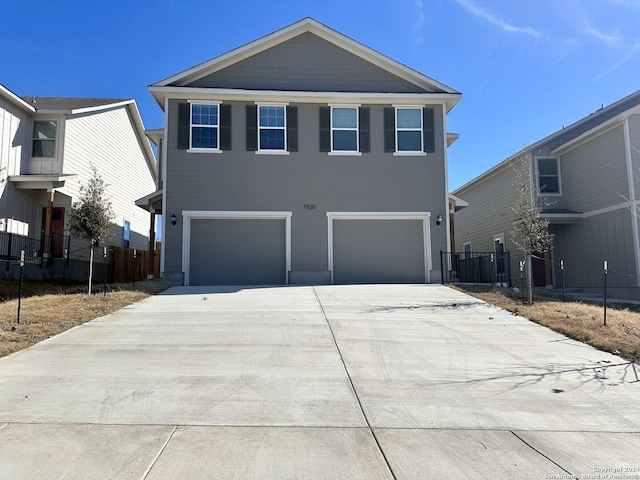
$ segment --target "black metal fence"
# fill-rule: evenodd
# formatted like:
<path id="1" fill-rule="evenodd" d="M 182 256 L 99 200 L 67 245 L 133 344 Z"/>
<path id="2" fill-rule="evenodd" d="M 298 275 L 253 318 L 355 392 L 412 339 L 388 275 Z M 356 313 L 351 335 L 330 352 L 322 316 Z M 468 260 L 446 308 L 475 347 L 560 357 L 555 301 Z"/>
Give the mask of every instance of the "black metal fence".
<path id="1" fill-rule="evenodd" d="M 441 251 L 440 255 L 442 284 L 455 282 L 466 283 L 502 283 L 509 287 L 512 285 L 510 251 L 500 253 L 492 252 L 447 252 Z"/>
<path id="2" fill-rule="evenodd" d="M 11 264 L 20 262 L 21 251 L 25 250 L 25 264 L 32 265 L 49 266 L 53 258 L 63 258 L 69 247 L 71 237 L 53 233 L 47 236 L 43 234 L 38 238 L 32 238 L 16 234 L 4 232 L 0 232 L 0 260 L 6 261 L 6 269 L 8 270 Z"/>

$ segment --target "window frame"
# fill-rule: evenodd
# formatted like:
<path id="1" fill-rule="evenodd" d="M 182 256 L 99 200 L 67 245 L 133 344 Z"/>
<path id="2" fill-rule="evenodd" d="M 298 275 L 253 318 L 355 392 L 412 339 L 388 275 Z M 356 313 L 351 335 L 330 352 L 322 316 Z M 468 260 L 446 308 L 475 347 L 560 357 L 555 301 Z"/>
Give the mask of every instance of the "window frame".
<path id="1" fill-rule="evenodd" d="M 360 150 L 360 104 L 329 104 L 330 110 L 330 144 L 331 150 L 327 153 L 330 155 L 345 155 L 360 156 L 363 154 Z M 334 132 L 341 131 L 355 132 L 356 142 L 356 146 L 355 150 L 339 150 L 334 148 Z M 334 109 L 351 109 L 355 110 L 355 114 L 356 126 L 347 128 L 343 127 L 334 127 Z"/>
<path id="2" fill-rule="evenodd" d="M 221 132 L 220 123 L 220 109 L 221 101 L 196 100 L 189 100 L 189 146 L 187 150 L 189 152 L 203 152 L 222 153 L 220 146 L 220 136 Z M 217 125 L 195 124 L 193 122 L 193 105 L 199 105 L 216 106 L 217 112 Z M 208 128 L 217 129 L 217 133 L 216 137 L 217 143 L 216 147 L 193 147 L 193 131 L 194 127 L 201 128 Z"/>
<path id="3" fill-rule="evenodd" d="M 34 158 L 44 159 L 57 158 L 58 141 L 58 137 L 59 127 L 60 123 L 58 119 L 53 119 L 38 119 L 33 121 L 33 125 L 31 143 L 31 157 Z M 36 130 L 36 123 L 55 123 L 55 133 L 53 138 L 46 138 L 42 139 L 38 138 L 35 138 Z M 53 141 L 54 145 L 53 149 L 54 153 L 52 156 L 39 155 L 35 155 L 35 142 L 42 142 L 44 141 Z"/>
<path id="4" fill-rule="evenodd" d="M 408 156 L 417 155 L 426 156 L 424 141 L 424 106 L 418 105 L 394 105 L 395 139 L 395 148 L 394 155 L 410 155 Z M 420 120 L 420 129 L 414 128 L 399 127 L 398 116 L 399 110 L 418 110 L 420 114 L 419 116 Z M 399 132 L 419 132 L 420 144 L 420 150 L 399 150 Z"/>
<path id="5" fill-rule="evenodd" d="M 256 154 L 272 154 L 285 155 L 289 154 L 288 148 L 287 129 L 287 109 L 288 103 L 256 103 L 257 109 L 256 108 L 257 116 L 256 120 L 257 146 Z M 283 111 L 284 123 L 282 127 L 262 127 L 260 124 L 260 113 L 262 108 L 268 108 L 272 107 L 281 108 Z M 261 139 L 261 130 L 283 130 L 283 149 L 262 148 Z"/>
<path id="6" fill-rule="evenodd" d="M 536 187 L 539 195 L 544 196 L 562 196 L 562 182 L 560 162 L 560 158 L 552 156 L 535 156 L 535 177 Z M 540 177 L 541 177 L 539 169 L 539 160 L 555 160 L 556 164 L 556 173 L 558 188 L 557 192 L 543 192 Z M 552 177 L 549 175 L 544 175 L 544 177 Z"/>

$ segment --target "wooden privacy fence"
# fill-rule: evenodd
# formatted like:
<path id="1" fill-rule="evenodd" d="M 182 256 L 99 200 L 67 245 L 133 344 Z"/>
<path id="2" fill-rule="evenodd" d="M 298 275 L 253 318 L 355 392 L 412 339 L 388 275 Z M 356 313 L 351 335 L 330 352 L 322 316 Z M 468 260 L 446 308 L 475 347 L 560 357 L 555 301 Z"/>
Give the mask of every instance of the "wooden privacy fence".
<path id="1" fill-rule="evenodd" d="M 152 274 L 155 278 L 159 278 L 159 248 L 150 253 L 143 250 L 135 250 L 130 248 L 110 246 L 108 256 L 110 277 L 109 280 L 113 283 L 130 283 L 134 281 L 147 280 L 147 275 Z M 150 269 L 149 260 L 149 254 L 154 255 L 153 267 Z"/>

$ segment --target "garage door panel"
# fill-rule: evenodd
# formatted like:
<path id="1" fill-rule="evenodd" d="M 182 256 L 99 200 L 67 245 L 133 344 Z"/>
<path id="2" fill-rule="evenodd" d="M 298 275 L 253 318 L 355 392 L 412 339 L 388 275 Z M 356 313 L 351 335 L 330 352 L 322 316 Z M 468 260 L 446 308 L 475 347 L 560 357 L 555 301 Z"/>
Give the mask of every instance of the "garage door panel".
<path id="1" fill-rule="evenodd" d="M 424 241 L 423 224 L 421 220 L 334 220 L 333 225 L 333 253 L 334 283 L 340 284 L 351 283 L 425 283 Z"/>
<path id="2" fill-rule="evenodd" d="M 199 219 L 191 221 L 191 233 L 189 283 L 193 285 L 266 285 L 286 283 L 286 265 L 285 220 L 275 219 Z"/>

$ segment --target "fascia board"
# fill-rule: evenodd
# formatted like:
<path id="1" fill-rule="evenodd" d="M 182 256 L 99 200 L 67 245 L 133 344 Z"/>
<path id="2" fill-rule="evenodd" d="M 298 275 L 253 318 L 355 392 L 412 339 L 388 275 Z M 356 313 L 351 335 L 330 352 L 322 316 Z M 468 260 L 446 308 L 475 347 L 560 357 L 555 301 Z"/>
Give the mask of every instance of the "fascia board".
<path id="1" fill-rule="evenodd" d="M 32 113 L 36 113 L 36 108 L 32 106 L 19 97 L 4 86 L 0 84 L 0 95 L 4 97 L 11 102 L 24 109 Z"/>
<path id="2" fill-rule="evenodd" d="M 128 105 L 135 102 L 133 99 L 101 105 L 74 109 L 37 109 L 37 114 L 51 114 L 76 115 L 81 114 L 92 113 L 110 109 Z"/>
<path id="3" fill-rule="evenodd" d="M 460 100 L 460 94 L 438 93 L 388 93 L 366 92 L 331 92 L 297 91 L 253 90 L 180 87 L 169 87 L 149 86 L 150 91 L 158 103 L 166 97 L 174 99 L 189 99 L 194 100 L 205 99 L 252 101 L 294 101 L 314 103 L 328 103 L 332 102 L 343 103 L 347 101 L 369 103 L 419 104 L 447 104 L 448 110 Z"/>

